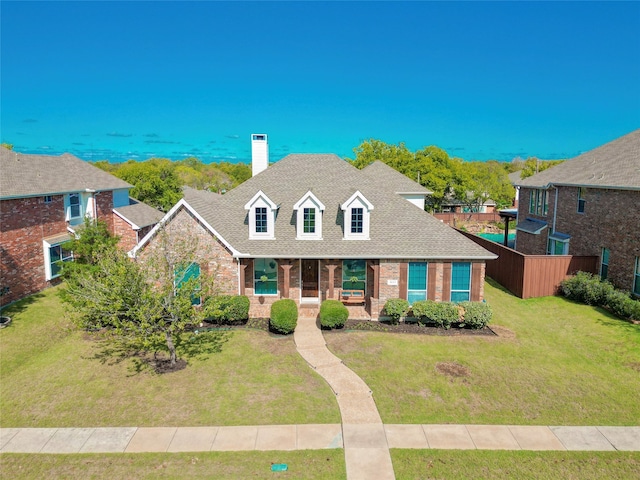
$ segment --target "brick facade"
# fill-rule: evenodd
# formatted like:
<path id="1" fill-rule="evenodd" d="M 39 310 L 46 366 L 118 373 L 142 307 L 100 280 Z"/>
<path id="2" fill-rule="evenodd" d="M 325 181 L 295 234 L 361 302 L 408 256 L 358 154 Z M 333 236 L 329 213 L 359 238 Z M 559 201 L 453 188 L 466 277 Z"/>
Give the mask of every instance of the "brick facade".
<path id="1" fill-rule="evenodd" d="M 570 235 L 569 248 L 569 255 L 601 256 L 602 248 L 608 248 L 610 252 L 608 278 L 617 286 L 626 290 L 632 290 L 635 262 L 635 258 L 640 256 L 640 208 L 640 191 L 597 188 L 588 188 L 583 190 L 583 197 L 585 201 L 584 213 L 578 213 L 578 187 L 559 187 L 558 191 L 557 212 L 555 219 L 556 232 Z M 548 226 L 539 236 L 517 231 L 516 250 L 526 254 L 546 254 L 548 236 L 552 231 L 554 218 L 555 198 L 555 188 L 549 189 L 549 212 L 545 219 L 528 213 L 531 188 L 522 187 L 520 193 L 520 204 L 518 214 L 520 220 L 530 217 L 542 219 L 548 222 Z"/>
<path id="2" fill-rule="evenodd" d="M 139 231 L 133 230 L 130 224 L 117 215 L 112 215 L 113 231 L 114 235 L 120 238 L 119 244 L 125 251 L 129 251 L 135 247 L 138 242 L 138 239 L 142 239 L 144 237 L 139 235 Z"/>
<path id="3" fill-rule="evenodd" d="M 50 202 L 45 202 L 45 196 L 38 196 L 0 201 L 0 294 L 0 305 L 3 306 L 55 284 L 58 280 L 46 281 L 43 241 L 50 237 L 64 234 L 68 231 L 65 219 L 64 195 L 53 195 Z M 116 222 L 120 219 L 113 212 L 113 191 L 105 191 L 95 193 L 97 218 L 105 221 L 110 231 L 122 237 L 122 247 L 132 249 L 136 242 L 136 233 L 125 221 L 123 226 Z"/>

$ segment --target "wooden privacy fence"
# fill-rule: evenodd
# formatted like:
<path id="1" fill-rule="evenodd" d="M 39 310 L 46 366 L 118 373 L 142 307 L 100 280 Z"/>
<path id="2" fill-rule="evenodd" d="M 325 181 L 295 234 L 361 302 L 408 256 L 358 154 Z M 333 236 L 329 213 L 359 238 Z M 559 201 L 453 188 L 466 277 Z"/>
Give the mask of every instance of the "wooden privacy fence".
<path id="1" fill-rule="evenodd" d="M 469 233 L 460 231 L 463 234 L 484 248 L 500 256 L 495 260 L 486 261 L 486 274 L 515 295 L 523 299 L 553 295 L 557 293 L 561 282 L 578 271 L 597 273 L 598 263 L 598 256 L 544 255 L 526 255 L 504 246 Z"/>
<path id="2" fill-rule="evenodd" d="M 458 222 L 505 222 L 500 217 L 499 212 L 485 213 L 463 213 L 455 212 L 457 213 L 450 212 L 452 213 L 437 213 L 431 214 L 436 218 L 443 221 L 443 222 L 455 227 Z"/>

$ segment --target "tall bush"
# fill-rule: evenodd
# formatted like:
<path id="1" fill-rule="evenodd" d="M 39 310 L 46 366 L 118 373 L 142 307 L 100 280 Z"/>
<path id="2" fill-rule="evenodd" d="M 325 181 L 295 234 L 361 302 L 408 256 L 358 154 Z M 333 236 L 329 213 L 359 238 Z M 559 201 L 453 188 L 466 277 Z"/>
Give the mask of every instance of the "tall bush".
<path id="1" fill-rule="evenodd" d="M 298 311 L 296 303 L 291 299 L 281 299 L 276 301 L 271 305 L 270 322 L 270 328 L 277 333 L 286 334 L 292 333 L 296 328 L 298 316 Z"/>
<path id="2" fill-rule="evenodd" d="M 250 302 L 248 297 L 244 295 L 220 295 L 218 296 L 209 298 L 204 305 L 205 313 L 209 319 L 216 323 L 225 324 L 229 324 L 241 322 L 248 319 L 248 315 L 250 306 Z"/>
<path id="3" fill-rule="evenodd" d="M 406 300 L 398 298 L 392 298 L 387 300 L 384 306 L 384 311 L 391 319 L 391 324 L 397 324 L 402 317 L 406 316 L 409 309 L 409 302 Z"/>
<path id="4" fill-rule="evenodd" d="M 417 317 L 421 323 L 433 323 L 437 326 L 449 329 L 452 324 L 459 322 L 459 310 L 456 304 L 449 302 L 437 302 L 430 300 L 414 302 L 412 306 L 412 311 L 415 317 Z"/>
<path id="5" fill-rule="evenodd" d="M 320 322 L 322 327 L 329 328 L 342 328 L 348 318 L 349 313 L 347 307 L 338 300 L 333 300 L 329 299 L 322 302 L 320 309 Z"/>
<path id="6" fill-rule="evenodd" d="M 458 305 L 464 309 L 464 316 L 462 325 L 468 326 L 473 329 L 479 329 L 483 328 L 491 321 L 492 313 L 490 306 L 488 304 L 481 302 L 462 302 Z"/>

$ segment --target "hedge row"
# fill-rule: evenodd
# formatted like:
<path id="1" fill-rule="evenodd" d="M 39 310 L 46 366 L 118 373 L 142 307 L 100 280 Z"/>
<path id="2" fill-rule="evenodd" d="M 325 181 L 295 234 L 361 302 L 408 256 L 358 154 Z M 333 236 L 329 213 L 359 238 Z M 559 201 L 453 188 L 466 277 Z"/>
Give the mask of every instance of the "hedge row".
<path id="1" fill-rule="evenodd" d="M 489 323 L 492 317 L 492 312 L 488 304 L 481 302 L 462 302 L 458 303 L 450 302 L 436 302 L 431 300 L 417 301 L 410 308 L 407 301 L 400 299 L 389 299 L 385 304 L 384 310 L 387 315 L 391 317 L 393 323 L 397 323 L 401 316 L 405 316 L 411 312 L 416 320 L 422 324 L 431 324 L 448 329 L 454 324 L 463 327 L 467 326 L 473 329 L 481 329 Z"/>
<path id="2" fill-rule="evenodd" d="M 610 309 L 616 315 L 626 319 L 640 320 L 640 301 L 635 300 L 631 297 L 629 292 L 618 290 L 608 281 L 603 281 L 598 277 L 586 272 L 579 272 L 574 276 L 561 282 L 561 290 L 564 296 L 575 301 L 589 305 L 600 306 Z"/>

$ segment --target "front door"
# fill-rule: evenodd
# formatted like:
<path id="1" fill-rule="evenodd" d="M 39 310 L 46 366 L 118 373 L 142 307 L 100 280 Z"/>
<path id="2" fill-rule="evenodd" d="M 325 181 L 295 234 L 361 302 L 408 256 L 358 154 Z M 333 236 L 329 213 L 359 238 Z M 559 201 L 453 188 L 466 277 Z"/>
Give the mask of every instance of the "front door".
<path id="1" fill-rule="evenodd" d="M 310 260 L 304 259 L 301 263 L 302 298 L 318 298 L 318 260 Z"/>

